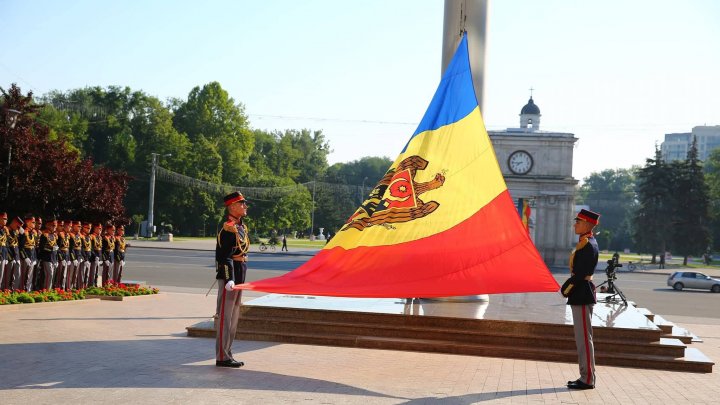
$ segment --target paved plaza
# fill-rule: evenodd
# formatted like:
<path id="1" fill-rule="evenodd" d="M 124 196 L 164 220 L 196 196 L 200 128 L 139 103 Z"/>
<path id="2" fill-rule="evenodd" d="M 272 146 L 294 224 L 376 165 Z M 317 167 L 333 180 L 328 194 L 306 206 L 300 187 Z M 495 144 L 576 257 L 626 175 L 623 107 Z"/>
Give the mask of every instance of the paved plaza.
<path id="1" fill-rule="evenodd" d="M 215 368 L 214 363 L 214 339 L 186 337 L 185 327 L 207 319 L 215 312 L 215 296 L 163 291 L 156 296 L 127 297 L 123 302 L 93 300 L 0 306 L 0 391 L 0 404 L 82 404 L 110 403 L 275 404 L 291 403 L 324 404 L 433 404 L 514 403 L 701 404 L 720 403 L 720 373 L 716 365 L 712 374 L 689 373 L 603 366 L 597 366 L 597 388 L 589 391 L 570 391 L 565 388 L 566 381 L 577 379 L 577 364 L 455 355 L 241 341 L 234 343 L 235 358 L 245 362 L 245 367 L 238 369 Z M 720 359 L 720 323 L 717 319 L 680 317 L 681 321 L 668 317 L 702 338 L 704 342 L 691 344 L 716 362 Z M 243 300 L 259 297 L 261 293 L 249 292 Z"/>

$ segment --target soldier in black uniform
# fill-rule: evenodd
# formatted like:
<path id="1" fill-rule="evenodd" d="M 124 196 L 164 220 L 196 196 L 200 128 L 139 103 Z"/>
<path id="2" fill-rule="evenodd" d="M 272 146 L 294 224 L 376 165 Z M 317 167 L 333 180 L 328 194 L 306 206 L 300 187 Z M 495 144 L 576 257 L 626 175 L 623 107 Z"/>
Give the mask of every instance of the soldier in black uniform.
<path id="1" fill-rule="evenodd" d="M 21 283 L 21 270 L 19 242 L 19 238 L 20 230 L 23 224 L 23 220 L 19 217 L 15 217 L 8 227 L 7 239 L 8 257 L 8 263 L 6 273 L 5 288 L 10 289 L 19 290 Z"/>
<path id="2" fill-rule="evenodd" d="M 8 260 L 8 246 L 7 248 L 8 240 L 7 236 L 8 232 L 8 229 L 6 225 L 8 220 L 8 214 L 5 212 L 0 212 L 0 290 L 3 290 L 5 287 L 5 268 L 9 266 L 7 266 Z"/>
<path id="3" fill-rule="evenodd" d="M 65 289 L 70 290 L 77 288 L 78 273 L 81 265 L 80 260 L 82 256 L 82 245 L 81 236 L 79 232 L 81 224 L 80 221 L 70 221 L 70 229 L 68 243 L 68 270 L 66 280 Z"/>
<path id="4" fill-rule="evenodd" d="M 102 285 L 106 286 L 112 279 L 114 264 L 115 238 L 115 226 L 111 224 L 105 226 L 104 234 L 102 238 Z"/>
<path id="5" fill-rule="evenodd" d="M 234 192 L 224 197 L 224 203 L 228 211 L 228 221 L 224 223 L 223 227 L 217 236 L 216 251 L 216 265 L 217 271 L 216 278 L 219 283 L 218 290 L 216 320 L 215 324 L 216 334 L 216 366 L 237 368 L 243 366 L 243 362 L 234 360 L 231 349 L 233 340 L 236 333 L 240 310 L 241 298 L 241 290 L 232 289 L 237 284 L 244 283 L 247 269 L 247 254 L 250 244 L 247 226 L 243 223 L 243 219 L 247 214 L 247 200 L 238 192 Z"/>
<path id="6" fill-rule="evenodd" d="M 82 254 L 82 265 L 78 274 L 78 289 L 87 288 L 89 281 L 89 272 L 91 264 L 92 252 L 92 240 L 90 232 L 91 228 L 91 224 L 87 222 L 82 225 L 81 232 Z"/>
<path id="7" fill-rule="evenodd" d="M 43 222 L 42 218 L 38 216 L 35 220 L 35 225 L 33 230 L 35 246 L 35 255 L 32 286 L 32 289 L 35 290 L 41 289 L 41 286 L 43 274 L 39 259 L 37 255 L 39 244 L 40 238 L 43 228 Z"/>
<path id="8" fill-rule="evenodd" d="M 55 231 L 57 227 L 57 221 L 53 218 L 49 218 L 46 222 L 39 239 L 38 250 L 38 255 L 40 263 L 40 268 L 43 273 L 41 279 L 42 283 L 40 287 L 41 290 L 50 290 L 53 286 L 54 274 L 57 268 L 57 250 L 58 252 L 57 237 Z"/>
<path id="9" fill-rule="evenodd" d="M 593 305 L 597 302 L 595 290 L 595 286 L 592 281 L 594 271 L 598 261 L 598 246 L 593 234 L 593 229 L 599 222 L 600 214 L 583 209 L 576 215 L 574 226 L 575 234 L 579 235 L 579 240 L 570 257 L 570 263 L 571 277 L 565 282 L 561 288 L 562 295 L 567 297 L 567 304 L 571 306 L 575 338 L 579 362 L 580 378 L 574 381 L 568 381 L 567 385 L 568 389 L 594 389 L 596 380 L 592 322 Z"/>
<path id="10" fill-rule="evenodd" d="M 87 286 L 98 286 L 97 282 L 98 274 L 102 258 L 102 238 L 101 234 L 102 228 L 102 224 L 95 224 L 93 230 L 93 232 L 90 236 L 91 244 L 90 265 Z"/>
<path id="11" fill-rule="evenodd" d="M 71 271 L 70 269 L 72 265 L 70 261 L 70 237 L 71 221 L 61 221 L 58 223 L 57 242 L 58 249 L 57 254 L 58 265 L 55 272 L 54 283 L 54 288 L 66 289 L 66 278 Z"/>
<path id="12" fill-rule="evenodd" d="M 37 259 L 36 256 L 35 241 L 35 217 L 31 215 L 26 215 L 24 219 L 24 226 L 21 230 L 19 237 L 19 245 L 21 260 L 21 279 L 19 288 L 31 292 L 34 279 L 34 271 Z"/>
<path id="13" fill-rule="evenodd" d="M 116 283 L 120 284 L 122 277 L 122 272 L 124 268 L 125 260 L 125 252 L 127 245 L 124 235 L 124 225 L 118 225 L 115 240 L 114 262 L 113 279 Z"/>

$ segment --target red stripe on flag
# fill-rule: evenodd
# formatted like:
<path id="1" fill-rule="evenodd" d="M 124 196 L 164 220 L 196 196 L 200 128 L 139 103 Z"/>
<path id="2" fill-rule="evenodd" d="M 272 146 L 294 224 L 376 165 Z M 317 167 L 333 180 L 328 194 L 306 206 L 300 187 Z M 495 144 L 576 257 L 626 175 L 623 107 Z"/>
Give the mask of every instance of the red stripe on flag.
<path id="1" fill-rule="evenodd" d="M 545 265 L 519 219 L 507 189 L 468 219 L 445 231 L 419 240 L 385 246 L 359 247 L 347 250 L 339 247 L 320 251 L 315 257 L 295 270 L 283 276 L 242 284 L 241 288 L 277 293 L 355 297 L 436 297 L 499 293 L 530 292 L 557 292 L 559 286 Z"/>

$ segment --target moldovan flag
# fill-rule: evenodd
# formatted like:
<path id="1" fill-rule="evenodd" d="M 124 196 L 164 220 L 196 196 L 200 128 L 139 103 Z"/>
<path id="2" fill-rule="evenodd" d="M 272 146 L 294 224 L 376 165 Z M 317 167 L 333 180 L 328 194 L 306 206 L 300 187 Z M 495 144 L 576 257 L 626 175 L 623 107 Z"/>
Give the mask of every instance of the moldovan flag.
<path id="1" fill-rule="evenodd" d="M 282 276 L 243 284 L 234 288 L 289 294 L 352 297 L 438 297 L 501 293 L 540 292 L 557 292 L 560 288 L 538 253 L 520 219 L 505 183 L 482 119 L 472 84 L 466 37 L 463 38 L 419 126 L 395 161 L 364 202 L 324 248 L 302 266 Z"/>
<path id="2" fill-rule="evenodd" d="M 524 198 L 520 198 L 518 201 L 518 208 L 521 221 L 525 229 L 529 231 L 529 224 L 531 213 L 531 209 L 530 204 L 528 200 Z"/>

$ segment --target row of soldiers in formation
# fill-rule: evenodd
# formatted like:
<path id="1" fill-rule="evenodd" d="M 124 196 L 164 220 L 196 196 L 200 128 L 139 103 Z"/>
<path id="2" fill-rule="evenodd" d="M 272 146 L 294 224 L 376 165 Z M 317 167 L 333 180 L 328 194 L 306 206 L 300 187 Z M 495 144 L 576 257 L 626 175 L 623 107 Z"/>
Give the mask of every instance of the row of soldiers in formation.
<path id="1" fill-rule="evenodd" d="M 8 225 L 8 214 L 0 211 L 0 290 L 8 289 L 29 291 L 58 288 L 66 290 L 80 289 L 98 285 L 99 270 L 102 270 L 102 286 L 107 285 L 111 280 L 120 284 L 125 261 L 125 250 L 127 246 L 125 239 L 123 226 L 106 225 L 103 232 L 103 225 L 77 221 L 59 221 L 54 218 L 48 219 L 43 226 L 41 218 L 35 218 L 32 214 L 13 218 Z"/>

